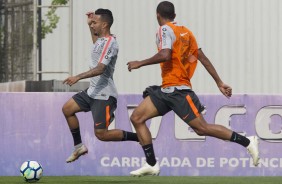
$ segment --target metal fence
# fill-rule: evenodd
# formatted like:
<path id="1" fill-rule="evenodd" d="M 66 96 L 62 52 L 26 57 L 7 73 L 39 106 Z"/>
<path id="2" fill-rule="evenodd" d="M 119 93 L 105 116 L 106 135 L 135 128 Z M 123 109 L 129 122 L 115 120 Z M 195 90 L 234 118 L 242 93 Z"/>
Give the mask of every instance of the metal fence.
<path id="1" fill-rule="evenodd" d="M 0 82 L 5 82 L 23 80 L 33 80 L 33 64 L 32 60 L 33 38 L 33 0 L 1 0 L 0 3 Z"/>

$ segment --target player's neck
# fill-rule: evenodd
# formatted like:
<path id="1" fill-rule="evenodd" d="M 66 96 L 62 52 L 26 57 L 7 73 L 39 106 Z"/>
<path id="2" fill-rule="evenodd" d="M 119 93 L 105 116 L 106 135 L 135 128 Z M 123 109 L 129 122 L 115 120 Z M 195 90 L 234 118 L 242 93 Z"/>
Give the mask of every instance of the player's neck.
<path id="1" fill-rule="evenodd" d="M 162 26 L 170 22 L 173 22 L 175 20 L 166 19 L 162 19 L 160 22 L 160 26 Z"/>
<path id="2" fill-rule="evenodd" d="M 98 37 L 100 38 L 104 37 L 108 37 L 112 35 L 111 34 L 110 30 L 104 30 L 106 31 L 102 31 L 100 35 Z"/>

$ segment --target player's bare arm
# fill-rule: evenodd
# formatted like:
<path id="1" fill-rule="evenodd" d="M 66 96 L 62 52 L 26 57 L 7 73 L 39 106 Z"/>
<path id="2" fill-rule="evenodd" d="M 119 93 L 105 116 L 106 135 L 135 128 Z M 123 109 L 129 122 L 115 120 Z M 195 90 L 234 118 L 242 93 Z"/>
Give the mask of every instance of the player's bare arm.
<path id="1" fill-rule="evenodd" d="M 98 36 L 95 35 L 93 28 L 91 28 L 91 25 L 93 21 L 94 13 L 95 12 L 88 12 L 86 13 L 87 17 L 87 23 L 89 27 L 93 43 L 95 43 L 97 41 L 98 37 Z"/>
<path id="2" fill-rule="evenodd" d="M 89 71 L 79 74 L 78 75 L 69 77 L 63 81 L 63 84 L 67 84 L 71 86 L 77 82 L 82 79 L 89 78 L 100 75 L 105 71 L 106 67 L 107 66 L 101 63 L 100 63 L 94 68 L 89 70 Z"/>
<path id="3" fill-rule="evenodd" d="M 224 95 L 229 98 L 232 94 L 232 88 L 226 84 L 222 82 L 222 81 L 217 72 L 216 71 L 216 70 L 210 61 L 205 55 L 201 49 L 198 49 L 198 60 L 202 63 L 205 68 L 213 78 L 215 81 L 218 87 L 222 93 Z"/>
<path id="4" fill-rule="evenodd" d="M 172 60 L 171 59 L 171 49 L 162 49 L 156 54 L 152 57 L 144 60 L 138 61 L 131 61 L 127 63 L 128 67 L 129 72 L 130 71 L 134 69 L 137 69 L 143 66 L 157 64 L 163 62 Z"/>

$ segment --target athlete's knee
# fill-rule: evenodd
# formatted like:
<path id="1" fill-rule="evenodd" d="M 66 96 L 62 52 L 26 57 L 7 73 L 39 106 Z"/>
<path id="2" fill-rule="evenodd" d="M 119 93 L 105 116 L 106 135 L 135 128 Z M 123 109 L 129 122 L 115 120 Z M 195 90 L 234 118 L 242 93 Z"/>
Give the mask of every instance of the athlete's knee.
<path id="1" fill-rule="evenodd" d="M 205 136 L 206 134 L 205 130 L 203 129 L 194 129 L 195 133 L 200 136 Z"/>
<path id="2" fill-rule="evenodd" d="M 65 116 L 65 117 L 69 117 L 69 116 L 73 115 L 73 112 L 71 112 L 71 108 L 70 107 L 67 103 L 63 105 L 62 110 L 62 111 Z"/>
<path id="3" fill-rule="evenodd" d="M 95 130 L 95 135 L 97 138 L 98 139 L 101 141 L 107 141 L 107 131 L 105 130 Z"/>
<path id="4" fill-rule="evenodd" d="M 134 111 L 130 117 L 130 119 L 134 126 L 136 126 L 143 123 L 144 122 L 143 117 L 139 114 L 135 112 Z"/>
<path id="5" fill-rule="evenodd" d="M 209 135 L 209 128 L 207 123 L 203 122 L 199 122 L 196 124 L 197 125 L 192 127 L 196 134 L 200 136 L 204 136 Z"/>

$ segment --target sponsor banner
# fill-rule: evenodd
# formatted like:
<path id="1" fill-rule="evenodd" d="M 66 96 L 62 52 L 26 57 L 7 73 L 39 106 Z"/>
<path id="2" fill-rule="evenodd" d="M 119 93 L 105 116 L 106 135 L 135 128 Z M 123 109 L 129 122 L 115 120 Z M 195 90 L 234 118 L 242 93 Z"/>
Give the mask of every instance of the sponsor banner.
<path id="1" fill-rule="evenodd" d="M 205 119 L 212 124 L 220 124 L 246 136 L 256 135 L 260 137 L 261 164 L 255 168 L 245 148 L 237 144 L 210 137 L 199 136 L 175 115 L 171 112 L 162 117 L 157 117 L 147 122 L 152 134 L 155 152 L 161 167 L 161 175 L 166 176 L 281 176 L 282 170 L 282 156 L 281 152 L 282 140 L 282 95 L 234 95 L 230 100 L 221 95 L 199 95 L 201 102 L 206 106 Z M 96 176 L 129 175 L 129 172 L 142 166 L 145 160 L 143 151 L 138 142 L 101 142 L 94 135 L 94 125 L 91 113 L 82 112 L 77 114 L 79 120 L 83 143 L 88 147 L 89 153 L 73 163 L 65 163 L 66 159 L 73 150 L 73 140 L 62 112 L 62 106 L 68 99 L 72 97 L 73 93 L 0 93 L 0 125 L 1 129 L 0 140 L 0 175 L 19 175 L 20 165 L 27 160 L 35 160 L 41 163 L 44 169 L 44 175 L 92 175 Z M 111 129 L 116 128 L 128 131 L 134 131 L 129 118 L 134 109 L 142 100 L 141 95 L 120 95 L 118 99 L 118 106 L 115 121 L 110 125 Z"/>

